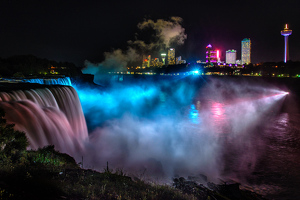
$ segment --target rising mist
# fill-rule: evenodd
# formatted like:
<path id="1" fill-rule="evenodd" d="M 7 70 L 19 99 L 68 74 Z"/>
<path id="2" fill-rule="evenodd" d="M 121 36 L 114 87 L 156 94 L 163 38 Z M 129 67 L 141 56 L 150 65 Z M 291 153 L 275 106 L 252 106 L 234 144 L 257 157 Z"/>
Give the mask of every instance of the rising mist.
<path id="1" fill-rule="evenodd" d="M 120 168 L 135 175 L 146 174 L 153 177 L 166 177 L 204 174 L 208 176 L 210 180 L 216 181 L 221 177 L 231 176 L 239 179 L 253 171 L 257 160 L 263 152 L 263 141 L 259 135 L 260 128 L 268 122 L 268 118 L 278 112 L 284 99 L 285 94 L 271 85 L 263 82 L 239 81 L 233 79 L 209 78 L 204 79 L 200 76 L 191 76 L 180 79 L 168 78 L 129 81 L 125 82 L 117 82 L 104 89 L 99 89 L 75 86 L 78 92 L 89 129 L 90 140 L 85 157 L 87 167 L 94 168 L 100 170 L 104 168 L 108 162 L 111 168 Z"/>

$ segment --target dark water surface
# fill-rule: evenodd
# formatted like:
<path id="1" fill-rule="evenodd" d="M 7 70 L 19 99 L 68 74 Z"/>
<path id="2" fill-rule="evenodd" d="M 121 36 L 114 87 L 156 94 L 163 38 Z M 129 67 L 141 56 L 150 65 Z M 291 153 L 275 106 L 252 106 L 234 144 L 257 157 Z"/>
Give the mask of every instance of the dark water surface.
<path id="1" fill-rule="evenodd" d="M 222 173 L 224 180 L 233 180 L 241 183 L 243 187 L 252 190 L 265 196 L 270 199 L 299 199 L 300 193 L 300 127 L 300 113 L 281 112 L 268 116 L 263 116 L 266 118 L 261 118 L 252 125 L 256 127 L 249 128 L 243 135 L 233 135 L 230 131 L 230 123 L 225 109 L 216 103 L 209 105 L 213 116 L 217 116 L 215 119 L 211 118 L 219 136 L 220 143 L 223 148 L 222 160 L 224 160 L 224 168 Z"/>
<path id="2" fill-rule="evenodd" d="M 208 99 L 203 95 L 196 100 L 193 106 L 200 114 L 190 119 L 194 125 L 197 118 L 204 118 L 205 124 L 212 123 L 219 138 L 219 144 L 223 147 L 221 158 L 223 161 L 224 167 L 222 173 L 224 180 L 233 180 L 241 183 L 242 187 L 256 192 L 263 195 L 269 199 L 299 199 L 300 195 L 300 124 L 299 101 L 299 89 L 297 84 L 291 84 L 292 80 L 271 80 L 271 89 L 274 86 L 290 93 L 289 95 L 283 96 L 276 100 L 271 95 L 259 96 L 261 94 L 250 91 L 251 95 L 241 92 L 241 95 L 235 94 L 228 94 L 234 98 L 225 97 L 220 99 L 218 95 L 207 95 Z M 209 113 L 202 117 L 201 113 L 209 111 Z"/>

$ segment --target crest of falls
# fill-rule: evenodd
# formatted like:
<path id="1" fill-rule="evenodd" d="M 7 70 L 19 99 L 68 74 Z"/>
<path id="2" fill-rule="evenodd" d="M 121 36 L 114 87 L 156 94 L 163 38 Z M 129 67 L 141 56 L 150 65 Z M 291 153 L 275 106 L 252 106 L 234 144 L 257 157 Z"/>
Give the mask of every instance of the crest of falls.
<path id="1" fill-rule="evenodd" d="M 30 144 L 30 148 L 35 149 L 46 146 L 47 145 L 54 144 L 57 149 L 62 152 L 71 154 L 72 156 L 83 149 L 83 141 L 88 141 L 88 135 L 86 123 L 78 96 L 76 91 L 73 87 L 67 86 L 52 86 L 37 89 L 19 90 L 15 90 L 8 92 L 0 92 L 0 107 L 6 112 L 5 117 L 8 124 L 15 124 L 15 129 L 25 132 L 28 138 Z"/>
<path id="2" fill-rule="evenodd" d="M 34 83 L 49 85 L 63 85 L 72 86 L 71 81 L 69 77 L 63 77 L 61 78 L 37 78 L 27 79 L 23 79 L 23 82 Z"/>

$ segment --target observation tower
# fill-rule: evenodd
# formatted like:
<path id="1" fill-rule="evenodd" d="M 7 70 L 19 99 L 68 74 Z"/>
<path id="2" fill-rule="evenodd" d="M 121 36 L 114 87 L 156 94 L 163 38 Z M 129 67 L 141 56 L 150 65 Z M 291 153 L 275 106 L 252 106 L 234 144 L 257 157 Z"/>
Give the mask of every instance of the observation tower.
<path id="1" fill-rule="evenodd" d="M 288 36 L 292 34 L 292 30 L 288 29 L 288 24 L 285 24 L 285 26 L 284 30 L 281 31 L 281 35 L 284 36 L 284 42 L 285 40 L 284 49 L 284 62 L 286 63 L 289 59 L 289 55 L 288 40 Z"/>

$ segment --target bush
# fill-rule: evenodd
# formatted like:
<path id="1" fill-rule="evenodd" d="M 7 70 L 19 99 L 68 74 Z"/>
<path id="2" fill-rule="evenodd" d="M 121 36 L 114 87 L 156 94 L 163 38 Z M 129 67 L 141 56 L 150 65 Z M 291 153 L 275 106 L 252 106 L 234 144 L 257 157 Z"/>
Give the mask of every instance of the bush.
<path id="1" fill-rule="evenodd" d="M 29 144 L 26 136 L 24 132 L 17 131 L 13 129 L 14 125 L 12 124 L 6 124 L 6 119 L 5 121 L 4 116 L 5 114 L 3 110 L 0 110 L 0 166 L 4 167 L 7 166 L 11 166 L 13 162 L 14 163 L 20 163 L 24 162 L 25 158 L 24 157 L 26 152 L 26 148 Z"/>

